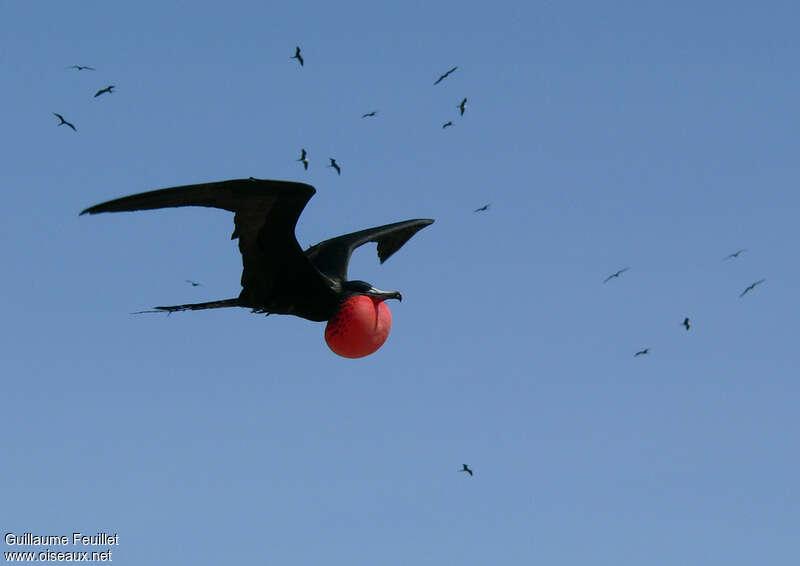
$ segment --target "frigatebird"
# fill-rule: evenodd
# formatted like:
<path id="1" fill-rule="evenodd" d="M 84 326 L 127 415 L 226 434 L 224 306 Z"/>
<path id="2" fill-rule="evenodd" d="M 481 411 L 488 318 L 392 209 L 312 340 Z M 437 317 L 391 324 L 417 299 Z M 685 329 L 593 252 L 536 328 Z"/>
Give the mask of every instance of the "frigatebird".
<path id="1" fill-rule="evenodd" d="M 483 211 L 488 211 L 489 208 L 491 203 L 489 203 L 485 205 L 474 210 L 473 212 L 475 213 Z"/>
<path id="2" fill-rule="evenodd" d="M 466 472 L 471 476 L 473 476 L 473 471 L 469 468 L 467 464 L 462 464 L 463 468 L 458 472 Z"/>
<path id="3" fill-rule="evenodd" d="M 606 283 L 613 278 L 617 278 L 623 273 L 630 269 L 629 267 L 626 267 L 608 276 L 604 281 L 604 283 Z"/>
<path id="4" fill-rule="evenodd" d="M 74 125 L 63 118 L 63 116 L 57 113 L 53 113 L 60 121 L 60 123 L 56 126 L 66 125 L 71 128 L 76 132 L 77 131 Z"/>
<path id="5" fill-rule="evenodd" d="M 372 117 L 376 116 L 377 112 L 378 111 L 371 111 L 367 113 L 366 113 L 361 116 L 361 118 Z"/>
<path id="6" fill-rule="evenodd" d="M 464 98 L 458 106 L 457 106 L 460 110 L 460 115 L 464 115 L 466 107 L 467 98 Z"/>
<path id="7" fill-rule="evenodd" d="M 740 254 L 748 250 L 744 249 L 739 249 L 739 250 L 726 256 L 726 257 L 722 259 L 725 260 L 733 258 L 738 258 Z"/>
<path id="8" fill-rule="evenodd" d="M 764 282 L 765 280 L 766 279 L 762 279 L 755 282 L 750 285 L 740 294 L 739 298 L 741 298 L 750 291 L 754 289 L 758 285 Z"/>
<path id="9" fill-rule="evenodd" d="M 302 162 L 305 170 L 309 169 L 307 168 L 309 163 L 307 159 L 307 153 L 305 149 L 301 147 L 301 157 L 296 161 L 298 161 Z"/>
<path id="10" fill-rule="evenodd" d="M 84 70 L 89 70 L 93 71 L 96 69 L 90 66 L 73 65 L 68 68 L 79 70 L 77 71 Z"/>
<path id="11" fill-rule="evenodd" d="M 295 56 L 290 57 L 290 59 L 296 59 L 298 60 L 300 65 L 303 66 L 304 62 L 303 58 L 300 53 L 302 49 L 298 46 L 296 46 Z"/>
<path id="12" fill-rule="evenodd" d="M 379 260 L 382 264 L 421 229 L 433 223 L 433 219 L 413 219 L 367 229 L 329 239 L 302 250 L 295 236 L 294 230 L 302 210 L 316 191 L 311 185 L 295 182 L 249 178 L 174 187 L 151 191 L 111 200 L 85 209 L 80 214 L 91 214 L 189 206 L 200 206 L 224 209 L 233 212 L 235 228 L 231 239 L 238 238 L 243 265 L 241 280 L 242 289 L 238 297 L 202 303 L 155 307 L 155 311 L 171 312 L 229 307 L 246 307 L 257 313 L 293 315 L 313 321 L 326 321 L 342 314 L 350 298 L 361 295 L 371 298 L 376 304 L 388 299 L 402 300 L 401 292 L 381 290 L 364 281 L 347 279 L 347 268 L 353 250 L 367 242 L 376 242 Z"/>
<path id="13" fill-rule="evenodd" d="M 438 78 L 433 84 L 435 85 L 439 84 L 442 80 L 446 78 L 459 67 L 455 66 L 449 70 Z"/>
<path id="14" fill-rule="evenodd" d="M 451 121 L 447 121 L 449 122 L 444 123 L 442 127 L 442 129 L 444 129 L 453 125 L 453 122 Z"/>
<path id="15" fill-rule="evenodd" d="M 687 331 L 690 330 L 691 324 L 689 317 L 685 317 L 685 318 L 682 324 L 686 329 Z"/>
<path id="16" fill-rule="evenodd" d="M 649 348 L 645 348 L 645 349 L 638 351 L 634 354 L 634 357 L 639 357 L 637 356 L 648 354 L 649 352 Z"/>
<path id="17" fill-rule="evenodd" d="M 97 97 L 105 93 L 112 93 L 112 89 L 115 88 L 115 85 L 111 85 L 99 90 L 95 93 L 94 97 Z"/>
<path id="18" fill-rule="evenodd" d="M 334 158 L 329 158 L 330 160 L 330 164 L 326 167 L 333 167 L 336 171 L 339 176 L 341 173 L 341 169 L 339 165 L 336 162 Z"/>
<path id="19" fill-rule="evenodd" d="M 202 286 L 202 284 L 198 282 L 191 280 L 185 280 L 185 282 L 189 283 L 193 287 Z"/>

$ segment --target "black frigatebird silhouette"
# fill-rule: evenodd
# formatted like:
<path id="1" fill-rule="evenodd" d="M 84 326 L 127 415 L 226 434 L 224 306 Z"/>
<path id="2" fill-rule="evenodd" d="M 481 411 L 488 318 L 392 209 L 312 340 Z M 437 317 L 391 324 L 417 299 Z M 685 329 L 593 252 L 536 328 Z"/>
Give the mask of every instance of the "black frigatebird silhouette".
<path id="1" fill-rule="evenodd" d="M 71 123 L 65 120 L 62 115 L 61 115 L 57 113 L 53 113 L 60 121 L 60 123 L 56 126 L 66 125 L 71 128 L 76 132 L 77 131 L 75 126 Z"/>
<path id="2" fill-rule="evenodd" d="M 434 86 L 438 84 L 447 77 L 459 67 L 455 66 L 449 70 L 438 78 L 433 84 L 434 84 Z"/>
<path id="3" fill-rule="evenodd" d="M 433 223 L 433 219 L 413 219 L 367 229 L 329 239 L 303 250 L 296 239 L 294 230 L 302 210 L 316 191 L 313 186 L 303 183 L 249 178 L 168 188 L 127 196 L 87 208 L 80 214 L 145 210 L 174 207 L 197 206 L 220 208 L 234 212 L 235 228 L 231 238 L 238 238 L 243 265 L 241 280 L 242 289 L 238 297 L 201 303 L 154 307 L 156 312 L 170 312 L 228 307 L 246 307 L 257 313 L 293 315 L 313 321 L 326 321 L 336 315 L 343 301 L 354 295 L 365 295 L 381 300 L 402 298 L 400 291 L 383 291 L 361 280 L 347 280 L 347 268 L 353 250 L 368 242 L 376 242 L 379 260 L 382 264 L 421 229 Z"/>
<path id="4" fill-rule="evenodd" d="M 301 147 L 301 156 L 297 161 L 301 161 L 303 165 L 305 170 L 309 169 L 307 168 L 309 163 L 307 159 L 307 153 L 305 149 Z"/>
<path id="5" fill-rule="evenodd" d="M 95 93 L 94 97 L 97 97 L 105 93 L 112 93 L 112 89 L 115 88 L 115 85 L 111 85 L 99 90 Z"/>
<path id="6" fill-rule="evenodd" d="M 185 280 L 185 282 L 189 283 L 193 287 L 202 286 L 202 284 L 198 282 L 191 280 Z"/>
<path id="7" fill-rule="evenodd" d="M 464 98 L 458 106 L 457 106 L 460 110 L 460 115 L 464 115 L 466 107 L 467 98 Z"/>
<path id="8" fill-rule="evenodd" d="M 473 212 L 475 213 L 483 211 L 488 211 L 489 208 L 491 203 L 489 203 L 485 205 L 474 210 Z"/>
<path id="9" fill-rule="evenodd" d="M 686 328 L 687 332 L 691 327 L 691 323 L 689 317 L 685 317 L 684 322 L 683 320 L 682 325 Z"/>
<path id="10" fill-rule="evenodd" d="M 372 117 L 376 116 L 377 112 L 378 111 L 371 111 L 367 113 L 366 113 L 361 116 L 361 118 Z"/>
<path id="11" fill-rule="evenodd" d="M 748 250 L 744 249 L 740 249 L 735 252 L 730 254 L 724 258 L 722 259 L 725 260 L 734 258 L 738 258 L 740 254 Z"/>
<path id="12" fill-rule="evenodd" d="M 447 121 L 449 122 L 444 123 L 442 127 L 443 129 L 449 127 L 453 125 L 453 122 L 451 121 Z"/>
<path id="13" fill-rule="evenodd" d="M 300 65 L 303 66 L 304 62 L 303 58 L 300 53 L 302 49 L 298 46 L 296 46 L 295 56 L 290 57 L 290 59 L 297 59 Z"/>
<path id="14" fill-rule="evenodd" d="M 77 71 L 84 70 L 90 70 L 92 71 L 97 70 L 91 66 L 73 65 L 67 68 L 69 68 L 79 70 Z"/>
<path id="15" fill-rule="evenodd" d="M 613 278 L 617 278 L 623 273 L 630 269 L 629 267 L 626 267 L 608 276 L 604 281 L 604 283 L 606 283 Z"/>
<path id="16" fill-rule="evenodd" d="M 750 291 L 755 289 L 755 287 L 764 282 L 767 279 L 762 279 L 753 283 L 746 288 L 745 289 L 739 296 L 739 298 L 741 298 Z"/>
<path id="17" fill-rule="evenodd" d="M 326 167 L 333 167 L 336 171 L 339 176 L 341 173 L 341 169 L 339 165 L 336 162 L 334 158 L 329 158 L 330 160 L 330 164 Z"/>
<path id="18" fill-rule="evenodd" d="M 461 472 L 466 472 L 471 476 L 473 476 L 473 471 L 469 468 L 467 464 L 462 464 L 462 469 L 458 471 Z"/>
<path id="19" fill-rule="evenodd" d="M 649 348 L 645 348 L 645 349 L 638 351 L 634 354 L 634 357 L 639 357 L 637 356 L 648 354 L 649 352 Z"/>

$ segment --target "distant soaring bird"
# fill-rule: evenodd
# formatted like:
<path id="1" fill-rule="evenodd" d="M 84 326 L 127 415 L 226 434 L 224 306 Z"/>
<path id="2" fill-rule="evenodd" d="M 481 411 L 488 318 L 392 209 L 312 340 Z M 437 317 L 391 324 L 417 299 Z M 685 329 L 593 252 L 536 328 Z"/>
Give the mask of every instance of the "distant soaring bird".
<path id="1" fill-rule="evenodd" d="M 690 320 L 687 316 L 683 321 L 682 325 L 686 328 L 687 331 L 690 330 L 691 324 Z"/>
<path id="2" fill-rule="evenodd" d="M 334 158 L 329 158 L 330 160 L 330 164 L 326 167 L 333 167 L 336 171 L 339 176 L 341 173 L 341 169 L 339 165 L 336 162 Z"/>
<path id="3" fill-rule="evenodd" d="M 191 280 L 185 280 L 185 282 L 189 283 L 193 287 L 202 286 L 202 284 L 198 282 Z"/>
<path id="4" fill-rule="evenodd" d="M 473 476 L 473 471 L 469 468 L 467 464 L 462 464 L 462 469 L 458 471 L 461 472 L 465 472 L 469 474 L 471 476 Z"/>
<path id="5" fill-rule="evenodd" d="M 371 111 L 367 113 L 366 113 L 361 116 L 363 118 L 376 116 L 377 111 Z"/>
<path id="6" fill-rule="evenodd" d="M 449 127 L 453 125 L 453 122 L 451 121 L 447 121 L 449 122 L 444 123 L 442 127 L 443 129 Z"/>
<path id="7" fill-rule="evenodd" d="M 458 108 L 460 109 L 460 113 L 463 117 L 466 107 L 467 98 L 464 98 L 458 106 Z"/>
<path id="8" fill-rule="evenodd" d="M 455 66 L 449 70 L 438 78 L 433 84 L 435 85 L 439 84 L 442 80 L 446 78 L 458 68 L 459 67 Z"/>
<path id="9" fill-rule="evenodd" d="M 644 355 L 649 353 L 649 348 L 645 348 L 645 349 L 638 351 L 634 354 L 634 357 L 641 356 L 639 355 Z"/>
<path id="10" fill-rule="evenodd" d="M 295 238 L 295 226 L 304 207 L 316 191 L 312 186 L 301 183 L 250 178 L 168 188 L 127 196 L 87 208 L 80 214 L 91 214 L 188 206 L 215 207 L 235 212 L 233 238 L 238 238 L 243 264 L 241 280 L 242 290 L 237 298 L 200 303 L 155 307 L 156 311 L 170 312 L 231 307 L 244 307 L 260 313 L 293 315 L 313 321 L 329 321 L 324 334 L 329 347 L 339 355 L 351 358 L 362 357 L 376 351 L 387 338 L 391 327 L 391 314 L 384 300 L 402 298 L 400 291 L 383 291 L 363 281 L 347 279 L 348 264 L 353 250 L 368 242 L 375 242 L 381 263 L 387 260 L 420 230 L 433 223 L 432 219 L 414 219 L 367 229 L 329 239 L 303 250 Z"/>
<path id="11" fill-rule="evenodd" d="M 99 90 L 95 93 L 94 97 L 97 97 L 105 93 L 112 93 L 112 89 L 115 88 L 115 85 L 111 85 Z"/>
<path id="12" fill-rule="evenodd" d="M 301 147 L 301 156 L 297 161 L 301 161 L 303 165 L 305 170 L 309 169 L 307 168 L 309 163 L 307 159 L 307 153 L 305 149 Z"/>
<path id="13" fill-rule="evenodd" d="M 77 131 L 74 125 L 63 118 L 63 116 L 57 113 L 53 113 L 60 121 L 60 123 L 56 126 L 66 125 L 71 128 L 76 132 Z"/>
<path id="14" fill-rule="evenodd" d="M 289 58 L 292 59 L 296 59 L 298 60 L 300 65 L 302 66 L 304 65 L 304 61 L 302 56 L 301 55 L 301 49 L 298 45 L 296 48 L 295 55 Z"/>
<path id="15" fill-rule="evenodd" d="M 617 278 L 623 273 L 630 269 L 629 267 L 626 267 L 608 276 L 604 281 L 604 283 L 606 283 L 613 278 Z"/>
<path id="16" fill-rule="evenodd" d="M 741 298 L 750 291 L 754 290 L 756 286 L 757 286 L 765 281 L 765 279 L 762 279 L 755 282 L 750 285 L 740 294 L 739 298 Z"/>
<path id="17" fill-rule="evenodd" d="M 84 70 L 90 70 L 94 72 L 95 68 L 89 66 L 73 65 L 68 68 L 79 70 L 77 71 Z"/>
<path id="18" fill-rule="evenodd" d="M 474 210 L 474 214 L 475 213 L 483 211 L 488 211 L 489 207 L 490 207 L 490 203 L 488 204 L 487 204 Z"/>
<path id="19" fill-rule="evenodd" d="M 722 259 L 725 260 L 733 258 L 738 258 L 740 254 L 748 250 L 745 249 L 741 249 L 731 254 Z"/>

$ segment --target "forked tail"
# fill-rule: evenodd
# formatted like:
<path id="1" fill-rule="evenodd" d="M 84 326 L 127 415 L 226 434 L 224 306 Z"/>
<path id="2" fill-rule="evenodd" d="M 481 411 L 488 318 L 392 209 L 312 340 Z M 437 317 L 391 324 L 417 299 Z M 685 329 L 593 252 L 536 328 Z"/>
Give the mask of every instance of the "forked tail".
<path id="1" fill-rule="evenodd" d="M 167 312 L 168 313 L 191 310 L 199 310 L 219 308 L 242 306 L 238 298 L 232 298 L 234 299 L 221 300 L 199 303 L 170 306 L 156 306 L 153 310 L 139 311 L 131 314 Z"/>

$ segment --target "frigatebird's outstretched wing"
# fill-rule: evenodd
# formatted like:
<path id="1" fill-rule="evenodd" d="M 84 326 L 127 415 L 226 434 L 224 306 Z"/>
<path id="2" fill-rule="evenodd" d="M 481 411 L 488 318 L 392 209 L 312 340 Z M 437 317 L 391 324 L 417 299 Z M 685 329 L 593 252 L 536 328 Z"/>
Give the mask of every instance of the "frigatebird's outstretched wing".
<path id="1" fill-rule="evenodd" d="M 316 269 L 297 242 L 294 232 L 297 221 L 304 207 L 316 191 L 313 187 L 303 183 L 249 178 L 175 187 L 137 194 L 110 201 L 85 209 L 81 214 L 143 210 L 172 207 L 193 206 L 216 207 L 234 212 L 235 229 L 230 239 L 238 238 L 243 261 L 242 288 L 239 306 L 266 309 L 272 304 L 275 313 L 287 309 L 283 314 L 296 314 L 312 320 L 324 320 L 322 311 L 328 312 L 336 297 L 325 277 Z"/>
<path id="2" fill-rule="evenodd" d="M 432 219 L 414 219 L 367 229 L 333 238 L 319 243 L 309 248 L 304 252 L 318 269 L 330 277 L 337 278 L 343 281 L 347 279 L 347 270 L 350 258 L 354 249 L 368 242 L 376 242 L 379 260 L 382 264 L 394 253 L 402 247 L 415 233 L 434 222 Z"/>

